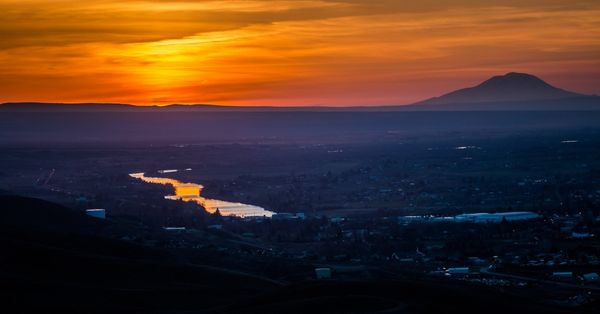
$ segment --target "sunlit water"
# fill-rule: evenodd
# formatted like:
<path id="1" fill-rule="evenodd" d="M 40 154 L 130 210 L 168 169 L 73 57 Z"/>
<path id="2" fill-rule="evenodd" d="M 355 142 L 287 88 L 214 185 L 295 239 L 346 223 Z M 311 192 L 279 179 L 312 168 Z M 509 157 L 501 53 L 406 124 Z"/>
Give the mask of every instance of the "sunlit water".
<path id="1" fill-rule="evenodd" d="M 246 204 L 205 198 L 200 196 L 203 186 L 199 184 L 191 183 L 184 183 L 174 179 L 155 177 L 148 177 L 143 173 L 132 173 L 130 176 L 148 183 L 167 185 L 172 185 L 176 194 L 165 196 L 166 199 L 175 200 L 179 200 L 189 202 L 196 202 L 205 208 L 208 213 L 215 213 L 218 209 L 222 216 L 253 217 L 271 217 L 274 213 L 258 206 L 250 205 Z"/>

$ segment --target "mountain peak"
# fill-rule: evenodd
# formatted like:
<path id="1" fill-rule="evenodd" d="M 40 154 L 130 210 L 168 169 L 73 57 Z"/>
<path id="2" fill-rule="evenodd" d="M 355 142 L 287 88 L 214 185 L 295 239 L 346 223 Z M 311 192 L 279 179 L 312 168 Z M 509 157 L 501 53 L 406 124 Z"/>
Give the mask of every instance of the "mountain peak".
<path id="1" fill-rule="evenodd" d="M 498 102 L 517 101 L 548 100 L 581 97 L 586 95 L 580 94 L 564 90 L 551 85 L 536 76 L 526 73 L 510 72 L 503 75 L 494 76 L 488 79 L 476 86 L 462 89 L 434 98 L 422 102 L 422 104 L 448 104 L 471 103 Z"/>
<path id="2" fill-rule="evenodd" d="M 504 75 L 495 76 L 485 81 L 478 86 L 481 87 L 488 87 L 503 88 L 522 89 L 539 88 L 552 89 L 556 89 L 556 88 L 539 78 L 531 74 L 514 72 L 510 72 Z"/>
<path id="3" fill-rule="evenodd" d="M 538 77 L 534 75 L 526 73 L 516 72 L 510 72 L 503 75 L 498 75 L 491 78 L 486 81 L 525 81 L 540 82 L 549 85 L 544 81 Z"/>

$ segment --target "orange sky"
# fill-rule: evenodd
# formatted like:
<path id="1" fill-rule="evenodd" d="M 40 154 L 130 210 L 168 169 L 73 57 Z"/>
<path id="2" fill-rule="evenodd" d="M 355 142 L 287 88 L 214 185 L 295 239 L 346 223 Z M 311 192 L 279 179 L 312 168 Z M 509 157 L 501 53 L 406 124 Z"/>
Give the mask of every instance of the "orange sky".
<path id="1" fill-rule="evenodd" d="M 231 105 L 346 105 L 405 104 L 477 83 L 493 75 L 513 71 L 533 73 L 558 86 L 579 92 L 600 94 L 600 1 L 556 0 L 487 1 L 475 0 L 307 0 L 190 1 L 186 0 L 147 1 L 143 0 L 0 0 L 0 102 L 19 101 L 76 102 L 114 102 L 140 104 L 207 103 Z"/>

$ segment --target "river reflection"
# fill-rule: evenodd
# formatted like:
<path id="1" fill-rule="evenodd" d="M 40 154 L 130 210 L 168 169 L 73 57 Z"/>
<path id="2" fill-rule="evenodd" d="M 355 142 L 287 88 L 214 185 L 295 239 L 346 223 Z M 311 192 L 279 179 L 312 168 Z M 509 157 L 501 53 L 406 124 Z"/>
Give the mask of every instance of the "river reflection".
<path id="1" fill-rule="evenodd" d="M 203 186 L 199 184 L 181 182 L 177 180 L 168 178 L 152 177 L 148 177 L 143 173 L 132 173 L 130 176 L 148 183 L 167 185 L 173 186 L 176 195 L 165 196 L 166 199 L 175 200 L 179 200 L 189 202 L 196 202 L 205 208 L 208 213 L 215 213 L 218 209 L 222 216 L 253 217 L 271 217 L 274 213 L 258 206 L 250 205 L 246 204 L 205 198 L 200 196 Z"/>

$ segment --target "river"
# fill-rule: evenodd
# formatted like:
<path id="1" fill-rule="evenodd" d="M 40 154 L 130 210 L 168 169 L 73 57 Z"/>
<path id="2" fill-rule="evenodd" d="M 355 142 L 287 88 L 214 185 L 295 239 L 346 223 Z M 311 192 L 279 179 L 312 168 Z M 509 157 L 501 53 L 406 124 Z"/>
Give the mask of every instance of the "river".
<path id="1" fill-rule="evenodd" d="M 151 177 L 145 176 L 145 173 L 131 173 L 130 176 L 148 183 L 154 184 L 169 185 L 173 187 L 175 194 L 165 196 L 166 199 L 189 202 L 193 202 L 197 203 L 205 208 L 208 213 L 215 213 L 218 209 L 222 216 L 235 216 L 243 218 L 252 217 L 270 217 L 275 213 L 258 206 L 234 202 L 205 198 L 200 196 L 203 189 L 202 185 L 194 183 L 185 183 L 171 178 Z"/>

